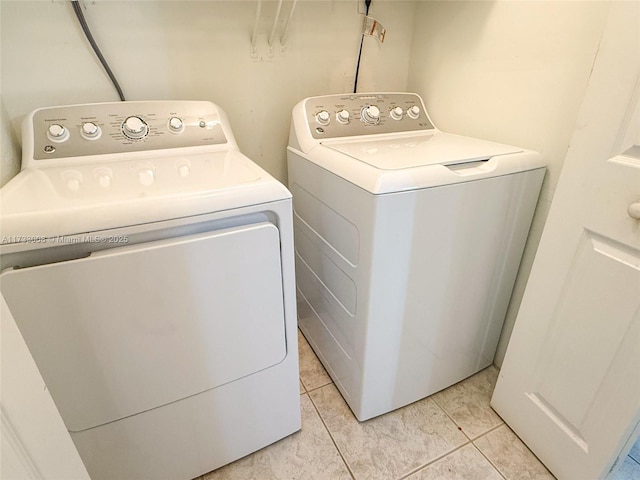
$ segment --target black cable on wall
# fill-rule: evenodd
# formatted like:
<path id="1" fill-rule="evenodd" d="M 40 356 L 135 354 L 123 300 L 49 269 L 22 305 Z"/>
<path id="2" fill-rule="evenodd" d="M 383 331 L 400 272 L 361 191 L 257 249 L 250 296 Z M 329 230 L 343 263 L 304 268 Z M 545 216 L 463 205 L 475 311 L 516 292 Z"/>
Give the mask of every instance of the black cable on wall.
<path id="1" fill-rule="evenodd" d="M 121 101 L 125 101 L 125 97 L 119 84 L 95 41 L 87 24 L 79 3 L 78 0 L 71 0 L 72 7 L 86 37 L 95 53 L 110 79 L 118 94 Z"/>
<path id="2" fill-rule="evenodd" d="M 363 32 L 361 35 L 359 51 L 358 55 L 356 68 L 354 82 L 354 86 L 353 93 L 357 93 L 357 87 L 359 72 L 361 58 L 363 46 L 364 34 Z M 365 0 L 365 20 L 369 13 L 369 10 L 372 0 Z"/>

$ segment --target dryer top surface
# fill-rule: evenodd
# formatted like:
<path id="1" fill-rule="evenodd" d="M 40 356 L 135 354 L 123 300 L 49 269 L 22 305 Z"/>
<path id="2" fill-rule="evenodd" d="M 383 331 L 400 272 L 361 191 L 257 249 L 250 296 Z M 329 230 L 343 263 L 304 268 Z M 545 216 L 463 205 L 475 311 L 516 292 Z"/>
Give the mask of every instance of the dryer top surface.
<path id="1" fill-rule="evenodd" d="M 61 166 L 23 170 L 0 190 L 2 244 L 20 242 L 31 237 L 40 238 L 103 230 L 223 211 L 290 198 L 290 194 L 286 188 L 257 165 L 236 150 L 174 157 L 127 160 L 106 164 L 77 164 L 69 167 Z"/>
<path id="2" fill-rule="evenodd" d="M 138 225 L 223 211 L 290 198 L 290 194 L 284 186 L 239 151 L 225 113 L 214 103 L 191 101 L 144 101 L 64 106 L 36 110 L 26 117 L 23 126 L 23 163 L 21 172 L 0 190 L 2 244 L 29 242 L 36 238 L 47 238 Z"/>

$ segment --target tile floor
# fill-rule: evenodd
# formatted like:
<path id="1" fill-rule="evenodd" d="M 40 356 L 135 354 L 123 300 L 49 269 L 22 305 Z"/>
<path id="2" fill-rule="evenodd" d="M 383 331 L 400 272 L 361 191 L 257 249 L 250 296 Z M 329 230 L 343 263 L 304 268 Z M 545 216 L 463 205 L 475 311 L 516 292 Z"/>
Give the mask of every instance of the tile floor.
<path id="1" fill-rule="evenodd" d="M 356 420 L 304 337 L 299 334 L 302 430 L 251 455 L 203 476 L 199 480 L 426 480 L 468 480 L 541 480 L 554 478 L 490 407 L 489 401 L 499 371 L 494 367 L 490 367 L 468 379 L 430 397 L 363 423 Z"/>
<path id="2" fill-rule="evenodd" d="M 607 480 L 625 480 L 640 479 L 640 438 L 638 438 L 626 457 L 621 460 L 611 473 Z"/>

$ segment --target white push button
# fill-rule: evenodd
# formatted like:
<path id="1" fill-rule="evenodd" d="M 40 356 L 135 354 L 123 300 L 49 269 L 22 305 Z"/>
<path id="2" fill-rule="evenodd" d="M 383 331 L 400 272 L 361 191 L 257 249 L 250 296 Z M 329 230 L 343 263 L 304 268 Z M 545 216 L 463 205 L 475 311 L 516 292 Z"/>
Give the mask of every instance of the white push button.
<path id="1" fill-rule="evenodd" d="M 81 184 L 80 180 L 76 178 L 72 178 L 67 181 L 67 186 L 69 190 L 74 191 L 74 192 L 79 190 Z"/>
<path id="2" fill-rule="evenodd" d="M 154 173 L 153 170 L 149 169 L 143 169 L 138 172 L 139 182 L 144 186 L 148 186 L 152 185 L 155 181 Z"/>
<path id="3" fill-rule="evenodd" d="M 111 184 L 111 177 L 108 175 L 100 175 L 98 178 L 98 182 L 101 187 L 104 188 L 108 188 Z"/>

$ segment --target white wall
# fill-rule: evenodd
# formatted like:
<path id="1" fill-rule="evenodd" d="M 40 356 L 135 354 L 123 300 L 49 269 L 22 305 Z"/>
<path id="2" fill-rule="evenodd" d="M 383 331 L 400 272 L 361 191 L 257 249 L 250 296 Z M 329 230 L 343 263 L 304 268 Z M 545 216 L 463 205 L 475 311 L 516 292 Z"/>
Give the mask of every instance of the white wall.
<path id="1" fill-rule="evenodd" d="M 371 13 L 388 29 L 384 45 L 366 37 L 358 91 L 415 91 L 421 94 L 434 121 L 442 130 L 509 143 L 540 151 L 550 167 L 495 361 L 501 363 L 576 119 L 609 9 L 610 2 L 421 1 L 373 0 Z M 266 41 L 278 2 L 265 0 L 258 38 L 258 59 L 251 58 L 249 41 L 258 1 L 129 1 L 101 0 L 85 2 L 85 15 L 94 35 L 118 77 L 128 99 L 207 99 L 218 103 L 227 111 L 241 150 L 279 179 L 286 181 L 286 148 L 291 107 L 308 95 L 348 91 L 352 88 L 361 21 L 356 0 L 299 0 L 284 52 L 277 41 L 273 57 L 268 56 Z M 0 1 L 0 93 L 15 135 L 22 117 L 34 108 L 59 104 L 117 101 L 117 96 L 82 35 L 68 1 Z M 15 161 L 7 160 L 3 145 L 2 181 L 15 172 Z M 282 20 L 286 17 L 291 2 L 284 1 Z M 9 135 L 3 131 L 3 144 Z"/>
<path id="2" fill-rule="evenodd" d="M 541 152 L 548 165 L 548 169 L 533 225 L 508 313 L 495 361 L 500 366 L 512 330 L 534 256 L 584 95 L 609 10 L 610 2 L 575 2 L 553 1 L 529 2 L 448 2 L 419 2 L 416 12 L 408 88 L 421 93 L 435 124 L 443 130 L 520 146 Z"/>
<path id="3" fill-rule="evenodd" d="M 281 51 L 278 34 L 273 56 L 269 58 L 266 44 L 278 2 L 271 0 L 264 1 L 257 45 L 258 59 L 251 58 L 250 42 L 258 1 L 85 1 L 85 16 L 95 38 L 117 77 L 128 100 L 167 99 L 204 99 L 216 102 L 227 112 L 241 150 L 281 181 L 286 181 L 286 149 L 291 109 L 296 102 L 310 95 L 351 91 L 362 23 L 356 0 L 300 0 L 294 13 L 285 50 Z M 1 5 L 1 89 L 6 109 L 17 132 L 21 116 L 38 107 L 64 104 L 117 101 L 117 96 L 85 39 L 67 1 L 3 1 Z M 404 90 L 406 86 L 415 3 L 396 0 L 375 0 L 370 13 L 383 23 L 389 32 L 383 45 L 368 37 L 365 44 L 358 90 Z M 282 6 L 281 25 L 287 16 L 292 3 L 288 0 Z"/>
<path id="4" fill-rule="evenodd" d="M 20 151 L 18 142 L 11 127 L 11 123 L 4 104 L 0 97 L 0 187 L 17 174 L 20 169 Z"/>

